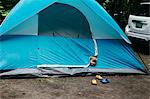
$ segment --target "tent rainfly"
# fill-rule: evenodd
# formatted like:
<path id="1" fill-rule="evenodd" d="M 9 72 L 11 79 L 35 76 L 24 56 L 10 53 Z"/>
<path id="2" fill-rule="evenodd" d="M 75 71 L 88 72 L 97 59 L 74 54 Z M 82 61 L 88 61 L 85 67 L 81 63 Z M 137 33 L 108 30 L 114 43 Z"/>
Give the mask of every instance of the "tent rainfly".
<path id="1" fill-rule="evenodd" d="M 112 18 L 95 0 L 21 0 L 10 12 L 0 27 L 0 71 L 7 71 L 0 74 L 0 76 L 5 75 L 28 74 L 58 74 L 73 75 L 79 73 L 93 73 L 97 72 L 118 73 L 146 73 L 146 69 L 144 65 L 139 61 L 130 47 L 130 41 L 114 20 Z M 97 56 L 97 62 L 96 66 L 89 66 L 89 58 L 92 56 Z"/>

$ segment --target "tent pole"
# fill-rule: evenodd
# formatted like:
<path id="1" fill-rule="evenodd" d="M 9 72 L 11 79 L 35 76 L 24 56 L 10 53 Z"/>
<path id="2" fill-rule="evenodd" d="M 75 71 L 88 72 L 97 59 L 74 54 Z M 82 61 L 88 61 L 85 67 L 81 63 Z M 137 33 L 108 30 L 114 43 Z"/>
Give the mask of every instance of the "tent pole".
<path id="1" fill-rule="evenodd" d="M 93 39 L 94 44 L 95 54 L 94 56 L 98 56 L 98 48 L 97 44 L 96 39 Z"/>

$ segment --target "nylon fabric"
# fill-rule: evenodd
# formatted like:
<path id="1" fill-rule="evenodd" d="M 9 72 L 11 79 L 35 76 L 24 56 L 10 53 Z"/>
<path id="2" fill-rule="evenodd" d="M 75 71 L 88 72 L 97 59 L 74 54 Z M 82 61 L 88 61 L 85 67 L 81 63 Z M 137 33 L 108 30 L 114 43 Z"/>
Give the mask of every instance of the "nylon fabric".
<path id="1" fill-rule="evenodd" d="M 57 2 L 58 3 L 68 4 L 70 6 L 74 7 L 80 11 L 86 18 L 87 19 L 90 26 L 90 30 L 92 34 L 93 39 L 123 39 L 127 42 L 130 43 L 129 39 L 127 37 L 122 31 L 117 24 L 103 8 L 99 5 L 97 3 L 95 0 L 37 0 L 21 0 L 11 11 L 2 24 L 0 30 L 0 35 L 2 35 L 9 31 L 21 24 L 28 19 L 35 15 L 39 13 L 44 9 L 53 4 Z M 80 30 L 79 28 L 78 30 Z"/>
<path id="2" fill-rule="evenodd" d="M 55 3 L 53 4 L 39 13 L 39 35 L 56 36 L 60 36 L 72 38 L 92 38 L 91 36 L 90 27 L 88 22 L 83 14 L 77 9 L 71 6 L 64 4 L 59 3 Z M 56 9 L 58 10 L 55 10 Z"/>
<path id="3" fill-rule="evenodd" d="M 144 67 L 142 63 L 141 65 L 141 63 L 136 57 L 134 53 L 128 44 L 127 44 L 122 40 L 97 40 L 98 48 L 99 55 L 98 56 L 98 61 L 96 67 L 93 68 L 125 68 L 129 69 L 130 68 L 140 70 L 144 70 Z"/>
<path id="4" fill-rule="evenodd" d="M 94 55 L 94 44 L 92 39 L 74 39 L 59 37 L 38 36 L 2 36 L 0 42 L 1 48 L 1 55 L 0 66 L 0 70 L 6 70 L 20 68 L 37 68 L 37 65 L 45 64 L 56 65 L 54 64 L 67 65 L 87 65 L 89 62 L 89 57 L 93 55 Z"/>

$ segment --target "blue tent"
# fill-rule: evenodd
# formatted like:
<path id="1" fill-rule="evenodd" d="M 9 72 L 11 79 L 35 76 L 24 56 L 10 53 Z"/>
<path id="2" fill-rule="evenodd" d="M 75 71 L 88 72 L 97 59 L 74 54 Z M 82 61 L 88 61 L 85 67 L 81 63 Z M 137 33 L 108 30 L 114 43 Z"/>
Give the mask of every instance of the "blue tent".
<path id="1" fill-rule="evenodd" d="M 90 72 L 94 73 L 97 72 L 103 72 L 126 73 L 145 73 L 146 69 L 143 64 L 139 61 L 130 47 L 130 41 L 114 20 L 112 18 L 95 0 L 21 0 L 10 12 L 0 27 L 0 70 L 13 70 L 4 74 L 43 74 L 47 73 L 52 74 L 72 74 Z M 97 56 L 98 60 L 96 66 L 89 66 L 89 58 L 92 56 Z"/>

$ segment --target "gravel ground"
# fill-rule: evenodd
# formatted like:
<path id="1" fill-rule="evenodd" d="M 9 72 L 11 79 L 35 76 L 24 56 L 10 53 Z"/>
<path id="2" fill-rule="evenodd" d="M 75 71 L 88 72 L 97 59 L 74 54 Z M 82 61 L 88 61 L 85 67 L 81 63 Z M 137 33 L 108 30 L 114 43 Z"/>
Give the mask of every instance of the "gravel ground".
<path id="1" fill-rule="evenodd" d="M 62 78 L 58 78 L 30 79 L 11 79 L 1 80 L 0 82 L 0 86 L 1 90 L 0 91 L 1 95 L 1 99 L 149 99 L 150 97 L 150 76 L 107 76 L 111 81 L 111 83 L 104 85 L 100 83 L 96 86 L 95 85 L 91 85 L 90 80 L 94 78 L 95 77 L 76 77 Z"/>

